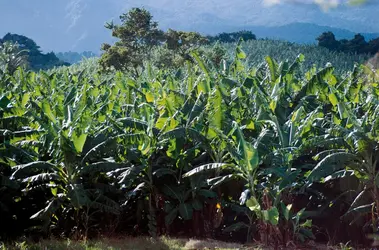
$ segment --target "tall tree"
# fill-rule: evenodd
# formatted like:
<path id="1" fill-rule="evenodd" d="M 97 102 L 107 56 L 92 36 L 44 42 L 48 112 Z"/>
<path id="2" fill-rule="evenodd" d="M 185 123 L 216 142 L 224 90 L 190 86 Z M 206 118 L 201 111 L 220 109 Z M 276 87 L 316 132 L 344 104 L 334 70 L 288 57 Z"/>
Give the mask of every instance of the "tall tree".
<path id="1" fill-rule="evenodd" d="M 368 52 L 367 49 L 367 43 L 365 40 L 364 36 L 363 36 L 360 34 L 356 34 L 353 39 L 350 40 L 343 49 L 345 51 L 353 53 L 363 53 Z"/>
<path id="2" fill-rule="evenodd" d="M 29 54 L 34 55 L 39 54 L 41 53 L 40 48 L 33 40 L 25 36 L 16 34 L 7 33 L 3 38 L 2 40 L 5 42 L 6 41 L 16 44 L 22 49 L 27 49 L 29 52 Z"/>
<path id="3" fill-rule="evenodd" d="M 153 20 L 153 16 L 146 10 L 142 8 L 133 8 L 128 12 L 120 16 L 121 25 L 115 25 L 112 23 L 108 23 L 105 27 L 112 31 L 112 36 L 119 40 L 113 45 L 105 44 L 101 45 L 104 52 L 100 60 L 100 64 L 104 70 L 105 69 L 113 68 L 117 70 L 127 70 L 132 71 L 134 75 L 138 76 L 140 68 L 143 68 L 143 61 L 149 57 L 149 50 L 153 47 L 163 42 L 164 38 L 164 32 L 158 28 L 158 23 Z"/>
<path id="4" fill-rule="evenodd" d="M 7 43 L 15 44 L 16 48 L 20 51 L 26 52 L 27 55 L 28 67 L 32 70 L 48 69 L 57 66 L 70 65 L 67 63 L 65 63 L 57 58 L 55 54 L 52 52 L 45 54 L 42 53 L 39 46 L 32 39 L 22 35 L 7 33 L 1 40 L 0 38 L 0 43 L 4 43 L 9 42 Z"/>

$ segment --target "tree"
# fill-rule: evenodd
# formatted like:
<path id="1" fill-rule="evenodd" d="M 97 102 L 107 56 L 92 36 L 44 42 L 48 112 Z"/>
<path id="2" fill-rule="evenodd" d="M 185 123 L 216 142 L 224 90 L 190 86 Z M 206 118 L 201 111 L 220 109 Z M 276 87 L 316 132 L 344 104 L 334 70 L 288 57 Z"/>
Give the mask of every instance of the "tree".
<path id="1" fill-rule="evenodd" d="M 197 49 L 202 45 L 207 44 L 208 40 L 200 34 L 196 32 L 191 32 L 177 31 L 170 29 L 169 29 L 165 35 L 166 39 L 167 48 L 177 53 L 185 59 L 189 59 L 189 55 L 188 55 L 191 50 Z"/>
<path id="2" fill-rule="evenodd" d="M 340 42 L 336 40 L 335 36 L 332 32 L 328 31 L 330 32 L 325 32 L 320 35 L 316 40 L 318 40 L 318 46 L 324 47 L 330 49 L 328 50 L 338 51 L 340 48 Z"/>
<path id="3" fill-rule="evenodd" d="M 218 41 L 223 43 L 227 43 L 238 42 L 240 39 L 241 38 L 245 41 L 252 40 L 256 40 L 256 37 L 251 31 L 243 30 L 242 31 L 227 33 L 224 32 L 219 34 L 215 36 L 208 36 L 208 40 L 211 42 L 215 42 Z"/>
<path id="4" fill-rule="evenodd" d="M 128 12 L 120 16 L 121 25 L 115 25 L 112 23 L 108 23 L 105 27 L 112 31 L 112 36 L 120 40 L 113 45 L 103 44 L 102 49 L 104 52 L 100 60 L 100 64 L 104 70 L 112 68 L 112 67 L 117 70 L 125 70 L 132 71 L 135 76 L 139 76 L 139 70 L 143 67 L 143 63 L 150 55 L 149 50 L 153 47 L 162 43 L 164 38 L 164 33 L 158 27 L 158 23 L 154 21 L 152 15 L 146 10 L 142 8 L 133 8 Z"/>
<path id="5" fill-rule="evenodd" d="M 252 40 L 256 40 L 256 36 L 250 31 L 247 31 L 244 30 L 240 31 L 236 33 L 237 37 L 237 39 L 238 41 L 240 37 L 241 38 L 245 41 Z"/>
<path id="6" fill-rule="evenodd" d="M 367 45 L 368 45 L 364 37 L 360 34 L 356 34 L 353 39 L 349 41 L 343 49 L 343 51 L 354 53 L 365 53 L 366 51 Z"/>
<path id="7" fill-rule="evenodd" d="M 0 38 L 0 43 L 4 43 L 6 42 L 17 45 L 18 51 L 24 51 L 27 55 L 28 67 L 33 70 L 47 69 L 58 66 L 68 66 L 69 64 L 59 60 L 53 52 L 50 52 L 46 54 L 42 53 L 39 46 L 31 39 L 25 36 L 16 34 L 7 33 L 1 40 Z"/>
<path id="8" fill-rule="evenodd" d="M 30 55 L 36 55 L 41 53 L 40 48 L 33 40 L 25 36 L 16 34 L 7 33 L 3 38 L 2 40 L 5 42 L 6 41 L 10 42 L 14 44 L 18 44 L 19 48 L 22 49 L 26 49 L 28 50 Z"/>
<path id="9" fill-rule="evenodd" d="M 379 38 L 378 38 L 371 40 L 368 42 L 366 52 L 372 54 L 378 53 L 379 51 Z"/>
<path id="10" fill-rule="evenodd" d="M 122 23 L 121 25 L 116 25 L 112 23 L 107 23 L 105 27 L 112 30 L 112 36 L 120 39 L 113 45 L 107 44 L 103 44 L 102 49 L 104 52 L 100 60 L 100 64 L 103 70 L 112 69 L 129 71 L 134 76 L 138 77 L 143 69 L 145 61 L 152 59 L 155 65 L 169 67 L 174 65 L 179 66 L 185 61 L 190 59 L 189 52 L 198 48 L 202 45 L 207 43 L 207 39 L 197 32 L 191 32 L 177 31 L 170 29 L 165 33 L 158 28 L 158 23 L 154 21 L 152 16 L 146 9 L 134 8 L 127 13 L 120 16 Z M 162 45 L 167 45 L 156 51 L 152 49 Z"/>
<path id="11" fill-rule="evenodd" d="M 332 51 L 338 51 L 351 53 L 362 54 L 369 54 L 373 55 L 379 51 L 379 38 L 371 40 L 367 43 L 364 36 L 360 34 L 356 34 L 353 39 L 349 40 L 345 39 L 340 40 L 336 40 L 334 34 L 331 32 L 324 32 L 317 38 L 318 42 L 318 46 L 321 46 L 327 48 Z"/>

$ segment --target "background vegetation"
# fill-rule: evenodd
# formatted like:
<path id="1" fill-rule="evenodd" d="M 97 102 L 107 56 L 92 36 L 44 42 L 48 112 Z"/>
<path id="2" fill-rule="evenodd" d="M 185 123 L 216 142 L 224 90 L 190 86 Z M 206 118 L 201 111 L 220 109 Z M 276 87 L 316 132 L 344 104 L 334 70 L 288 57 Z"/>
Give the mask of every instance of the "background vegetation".
<path id="1" fill-rule="evenodd" d="M 22 53 L 25 58 L 25 64 L 29 69 L 34 70 L 47 69 L 60 66 L 68 66 L 69 64 L 63 61 L 59 60 L 53 52 L 50 52 L 46 54 L 41 53 L 40 48 L 33 40 L 24 36 L 15 34 L 7 33 L 0 41 L 0 47 L 5 43 L 10 43 L 17 47 L 17 50 Z"/>
<path id="2" fill-rule="evenodd" d="M 331 32 L 325 32 L 317 38 L 318 41 L 318 45 L 327 48 L 332 51 L 339 51 L 352 53 L 359 54 L 369 54 L 373 55 L 379 51 L 379 38 L 373 39 L 368 42 L 366 42 L 365 38 L 360 34 L 356 34 L 353 39 L 349 40 L 345 39 L 340 40 L 336 40 L 334 34 Z"/>
<path id="3" fill-rule="evenodd" d="M 78 63 L 84 59 L 92 58 L 94 57 L 98 57 L 98 55 L 90 51 L 80 52 L 82 53 L 68 51 L 70 52 L 60 52 L 56 53 L 56 56 L 62 61 L 72 64 Z"/>

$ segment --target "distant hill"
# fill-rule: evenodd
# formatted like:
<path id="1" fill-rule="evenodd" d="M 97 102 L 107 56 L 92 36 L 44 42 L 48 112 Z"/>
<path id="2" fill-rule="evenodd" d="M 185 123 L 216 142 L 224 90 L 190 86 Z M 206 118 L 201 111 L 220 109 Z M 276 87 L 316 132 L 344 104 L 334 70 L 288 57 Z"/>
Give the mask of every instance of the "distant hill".
<path id="1" fill-rule="evenodd" d="M 327 26 L 320 26 L 315 24 L 307 23 L 294 23 L 286 25 L 276 27 L 272 27 L 252 26 L 249 27 L 233 28 L 237 30 L 246 29 L 250 30 L 259 38 L 268 38 L 288 41 L 303 44 L 309 44 L 316 43 L 316 38 L 324 32 L 329 31 L 333 32 L 338 40 L 343 39 L 352 39 L 356 33 L 348 30 L 344 29 L 335 28 Z M 379 37 L 379 33 L 361 33 L 366 39 L 368 41 Z"/>

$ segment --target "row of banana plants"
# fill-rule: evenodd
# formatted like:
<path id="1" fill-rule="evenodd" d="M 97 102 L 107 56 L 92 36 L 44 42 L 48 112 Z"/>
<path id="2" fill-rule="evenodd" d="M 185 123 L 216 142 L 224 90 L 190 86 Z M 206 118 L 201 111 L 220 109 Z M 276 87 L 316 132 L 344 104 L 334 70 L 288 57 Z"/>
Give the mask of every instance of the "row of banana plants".
<path id="1" fill-rule="evenodd" d="M 238 43 L 233 62 L 229 65 L 225 62 L 215 65 L 194 51 L 191 55 L 193 60 L 179 70 L 158 70 L 148 66 L 143 74 L 135 80 L 122 72 L 104 74 L 85 69 L 75 72 L 69 68 L 46 72 L 26 72 L 18 68 L 13 74 L 0 73 L 0 215 L 0 240 L 6 240 L 18 235 L 59 236 L 84 238 L 101 235 L 123 233 L 147 233 L 154 237 L 164 234 L 174 235 L 182 230 L 189 236 L 244 235 L 244 241 L 259 240 L 269 245 L 284 245 L 293 242 L 315 239 L 317 221 L 328 217 L 328 210 L 339 201 L 349 205 L 339 215 L 341 220 L 359 224 L 368 234 L 377 232 L 379 224 L 379 179 L 378 175 L 379 149 L 379 73 L 364 66 L 357 66 L 344 78 L 333 74 L 333 65 L 327 65 L 321 69 L 311 68 L 305 76 L 298 73 L 305 56 L 299 55 L 295 61 L 278 63 L 268 56 L 260 67 L 248 68 L 245 62 L 246 56 Z M 328 195 L 328 186 L 333 186 L 335 195 Z M 299 202 L 299 196 L 306 197 L 306 204 Z M 341 187 L 344 180 L 349 180 L 349 185 Z"/>

